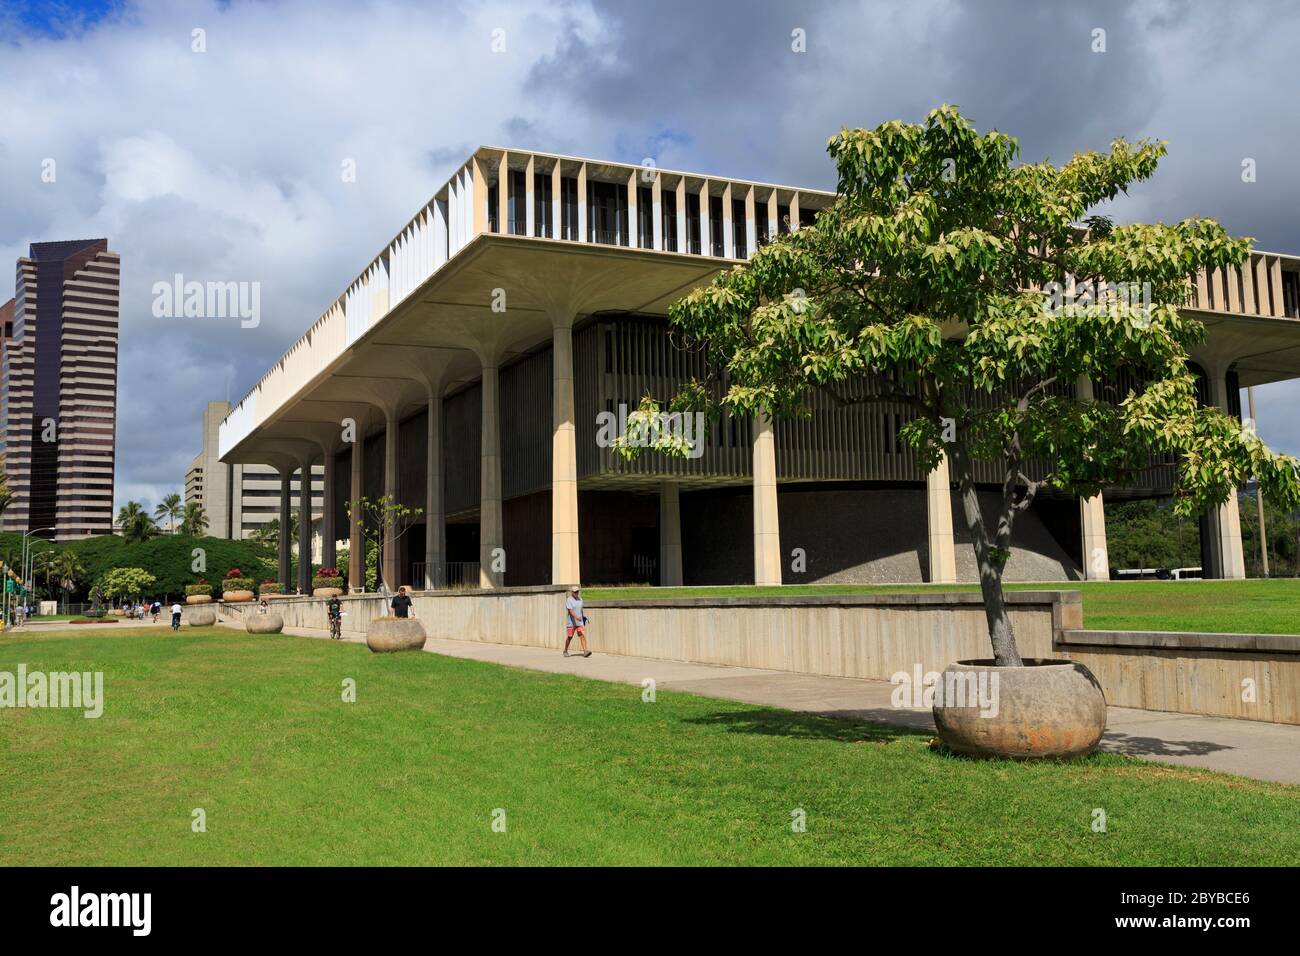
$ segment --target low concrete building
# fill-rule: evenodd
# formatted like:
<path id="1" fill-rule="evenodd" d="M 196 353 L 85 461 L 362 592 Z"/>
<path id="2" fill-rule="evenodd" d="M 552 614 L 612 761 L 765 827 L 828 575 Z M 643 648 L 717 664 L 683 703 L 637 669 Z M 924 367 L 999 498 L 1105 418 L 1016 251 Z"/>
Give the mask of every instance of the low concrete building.
<path id="1" fill-rule="evenodd" d="M 347 500 L 386 496 L 419 513 L 384 542 L 381 566 L 385 583 L 435 586 L 475 579 L 485 587 L 553 582 L 693 584 L 738 582 L 974 580 L 975 569 L 964 529 L 953 525 L 954 504 L 946 464 L 926 475 L 899 434 L 907 415 L 902 406 L 817 404 L 811 419 L 771 423 L 726 415 L 702 428 L 701 457 L 682 460 L 649 454 L 627 463 L 609 447 L 620 415 L 647 393 L 664 399 L 704 367 L 702 355 L 678 348 L 665 319 L 670 303 L 786 230 L 800 228 L 836 198 L 824 191 L 486 146 L 473 153 L 220 423 L 219 458 L 231 466 L 275 468 L 280 515 L 287 515 L 304 468 L 323 467 L 325 562 L 333 561 L 334 529 L 349 529 L 353 581 L 359 580 L 365 530 L 346 515 Z M 1239 388 L 1300 376 L 1300 259 L 1254 252 L 1247 266 L 1198 276 L 1190 308 L 1209 331 L 1193 355 L 1205 400 L 1240 416 Z M 1043 493 L 1019 522 L 1008 580 L 1066 580 L 1108 575 L 1103 502 Z M 1203 557 L 1208 576 L 1244 577 L 1238 506 L 1233 499 L 1203 521 Z M 1169 495 L 1175 465 L 1156 461 L 1141 485 L 1107 490 L 1111 498 Z M 1126 385 L 1080 381 L 1079 394 Z M 990 466 L 980 476 L 991 494 L 1000 478 Z"/>

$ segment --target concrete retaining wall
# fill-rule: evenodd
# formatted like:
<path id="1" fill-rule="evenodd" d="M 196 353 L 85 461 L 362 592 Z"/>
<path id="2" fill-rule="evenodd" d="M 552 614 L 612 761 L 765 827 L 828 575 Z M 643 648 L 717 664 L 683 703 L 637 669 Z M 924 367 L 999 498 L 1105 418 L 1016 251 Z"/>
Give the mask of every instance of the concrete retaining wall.
<path id="1" fill-rule="evenodd" d="M 791 671 L 823 675 L 886 680 L 897 671 L 911 672 L 918 663 L 924 671 L 940 671 L 954 660 L 991 658 L 984 610 L 978 593 L 935 592 L 914 594 L 847 596 L 659 599 L 588 602 L 592 648 L 609 653 Z M 1008 595 L 1008 605 L 1022 655 L 1033 657 L 1050 656 L 1054 631 L 1082 623 L 1079 593 L 1043 591 Z"/>
<path id="2" fill-rule="evenodd" d="M 1154 710 L 1300 724 L 1300 636 L 1236 634 L 1065 630 L 1060 636 L 1060 653 L 1087 666 L 1100 682 L 1111 705 Z"/>
<path id="3" fill-rule="evenodd" d="M 596 652 L 886 681 L 897 671 L 942 671 L 951 661 L 991 657 L 980 594 L 937 591 L 895 595 L 730 597 L 588 601 L 590 645 Z M 1023 657 L 1067 657 L 1083 663 L 1097 676 L 1111 705 L 1157 710 L 1300 724 L 1300 636 L 1084 631 L 1078 591 L 1009 592 L 1007 602 Z M 414 609 L 432 638 L 561 648 L 564 640 L 564 588 L 547 586 L 478 591 L 414 593 Z M 271 602 L 288 627 L 326 632 L 324 599 L 294 598 Z M 387 612 L 385 600 L 377 595 L 344 596 L 344 632 L 364 635 L 370 620 Z M 256 604 L 220 604 L 221 617 L 231 621 L 256 612 Z"/>
<path id="4" fill-rule="evenodd" d="M 566 593 L 562 586 L 504 588 L 489 592 L 473 590 L 461 591 L 417 592 L 412 595 L 415 614 L 424 623 L 426 632 L 432 638 L 526 644 L 561 647 L 563 642 L 563 624 Z M 270 601 L 271 609 L 283 616 L 286 628 L 314 629 L 326 634 L 328 627 L 324 599 L 293 597 Z M 387 599 L 375 594 L 341 596 L 344 612 L 342 628 L 346 635 L 364 635 L 370 621 L 388 613 Z M 257 603 L 235 604 L 222 603 L 220 607 L 223 620 L 242 621 L 245 615 L 257 613 Z"/>

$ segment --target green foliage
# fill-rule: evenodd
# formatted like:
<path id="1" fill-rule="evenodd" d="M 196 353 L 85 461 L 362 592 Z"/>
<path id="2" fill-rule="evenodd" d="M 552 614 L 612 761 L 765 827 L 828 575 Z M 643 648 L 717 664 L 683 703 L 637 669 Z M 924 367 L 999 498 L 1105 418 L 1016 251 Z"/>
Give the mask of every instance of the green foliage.
<path id="1" fill-rule="evenodd" d="M 135 567 L 118 567 L 106 571 L 98 582 L 103 594 L 110 599 L 119 598 L 140 598 L 146 590 L 152 589 L 156 581 L 155 577 L 143 568 Z"/>
<path id="2" fill-rule="evenodd" d="M 1112 571 L 1124 568 L 1145 568 L 1166 569 L 1201 566 L 1199 521 L 1194 518 L 1185 518 L 1177 513 L 1168 499 L 1124 502 L 1106 502 L 1107 550 Z"/>
<path id="3" fill-rule="evenodd" d="M 205 581 L 200 581 L 185 585 L 184 592 L 186 596 L 197 596 L 202 595 L 211 596 L 213 588 L 211 584 Z"/>
<path id="4" fill-rule="evenodd" d="M 153 519 L 157 522 L 167 522 L 169 532 L 174 533 L 176 521 L 183 515 L 182 496 L 177 493 L 170 493 L 164 497 L 153 513 Z"/>
<path id="5" fill-rule="evenodd" d="M 201 504 L 195 500 L 185 505 L 180 526 L 180 534 L 190 536 L 202 536 L 208 527 L 208 520 Z"/>
<path id="6" fill-rule="evenodd" d="M 254 582 L 252 578 L 244 577 L 226 577 L 221 580 L 221 585 L 223 592 L 238 590 L 252 590 Z"/>
<path id="7" fill-rule="evenodd" d="M 143 542 L 158 534 L 158 529 L 153 519 L 139 502 L 129 501 L 119 509 L 117 519 L 118 528 L 123 538 L 132 542 Z"/>
<path id="8" fill-rule="evenodd" d="M 155 575 L 158 594 L 178 595 L 199 576 L 218 581 L 234 566 L 256 579 L 276 574 L 272 555 L 254 542 L 202 537 L 191 537 L 178 534 L 153 537 L 137 542 L 129 541 L 118 535 L 102 535 L 55 545 L 43 540 L 31 544 L 39 554 L 48 550 L 73 555 L 81 568 L 67 599 L 72 600 L 85 593 L 83 589 L 114 567 L 140 567 Z M 0 533 L 0 555 L 11 553 L 16 567 L 21 546 L 21 535 Z M 200 549 L 204 565 L 195 569 L 195 549 Z M 38 559 L 38 568 L 43 570 L 45 561 L 57 559 Z"/>

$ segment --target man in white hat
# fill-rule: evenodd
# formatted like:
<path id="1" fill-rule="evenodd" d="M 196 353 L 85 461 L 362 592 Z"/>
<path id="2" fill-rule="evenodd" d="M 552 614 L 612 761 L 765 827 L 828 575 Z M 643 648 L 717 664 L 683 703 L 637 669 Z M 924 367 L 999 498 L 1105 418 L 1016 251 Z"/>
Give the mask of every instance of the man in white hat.
<path id="1" fill-rule="evenodd" d="M 583 602 L 581 598 L 579 586 L 575 584 L 570 588 L 566 603 L 566 639 L 564 647 L 564 657 L 570 656 L 569 649 L 570 644 L 575 634 L 579 637 L 584 657 L 590 657 L 592 652 L 588 648 L 585 627 L 587 620 L 583 611 Z"/>

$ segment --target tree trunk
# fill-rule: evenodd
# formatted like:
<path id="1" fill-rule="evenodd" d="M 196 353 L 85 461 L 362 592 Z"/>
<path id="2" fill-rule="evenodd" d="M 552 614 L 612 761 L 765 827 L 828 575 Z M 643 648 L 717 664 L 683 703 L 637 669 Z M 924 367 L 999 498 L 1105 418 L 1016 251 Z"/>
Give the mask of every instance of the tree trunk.
<path id="1" fill-rule="evenodd" d="M 977 563 L 989 637 L 996 666 L 1022 666 L 1023 662 L 1018 651 L 1011 622 L 1006 607 L 1001 581 L 1006 559 L 997 555 L 988 537 L 975 487 L 969 458 L 964 448 L 954 448 L 952 458 L 960 488 L 961 500 Z"/>

